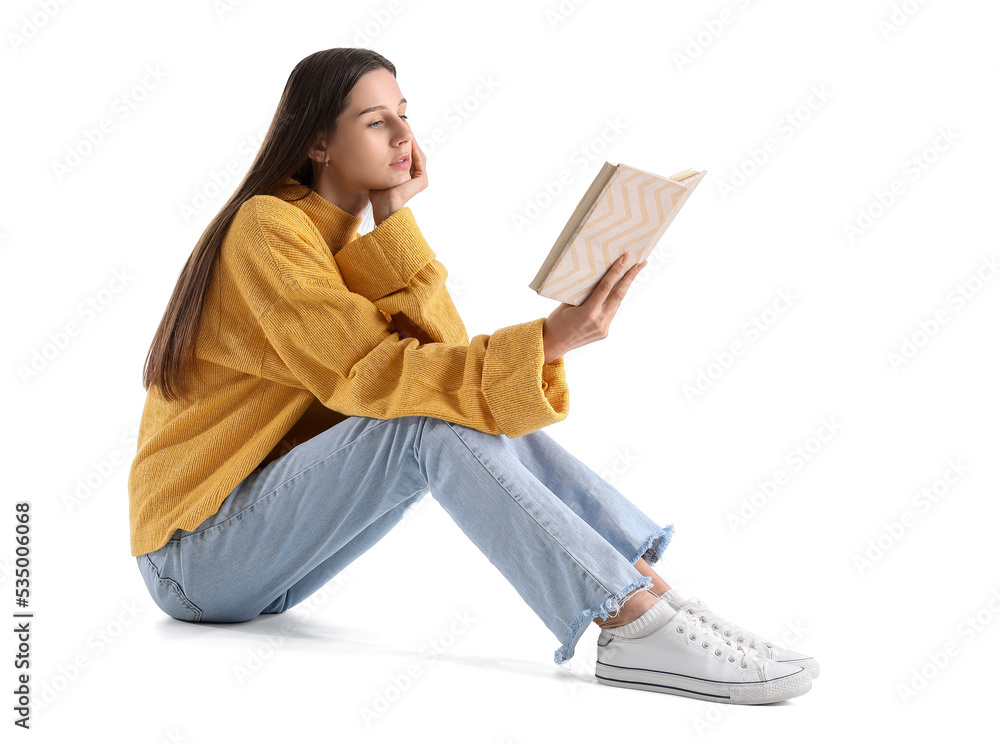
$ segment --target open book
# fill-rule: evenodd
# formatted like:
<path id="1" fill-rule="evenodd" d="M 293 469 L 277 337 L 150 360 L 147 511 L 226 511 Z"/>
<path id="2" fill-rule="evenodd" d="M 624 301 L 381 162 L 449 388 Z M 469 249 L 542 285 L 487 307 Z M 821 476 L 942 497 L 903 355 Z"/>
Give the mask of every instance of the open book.
<path id="1" fill-rule="evenodd" d="M 676 173 L 668 179 L 624 164 L 606 162 L 579 203 L 529 287 L 542 296 L 579 306 L 586 300 L 617 258 L 628 251 L 634 252 L 634 261 L 627 268 L 646 259 L 694 189 L 707 172 L 690 169 Z"/>

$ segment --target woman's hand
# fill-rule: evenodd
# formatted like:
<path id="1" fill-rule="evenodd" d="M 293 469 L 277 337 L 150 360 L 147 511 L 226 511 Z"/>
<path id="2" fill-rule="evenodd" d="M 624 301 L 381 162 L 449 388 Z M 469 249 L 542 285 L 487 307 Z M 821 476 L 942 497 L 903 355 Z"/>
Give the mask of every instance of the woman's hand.
<path id="1" fill-rule="evenodd" d="M 411 338 L 416 338 L 420 344 L 434 343 L 434 340 L 428 336 L 428 334 L 411 320 L 403 313 L 398 313 L 391 316 L 394 325 L 399 335 L 400 339 Z"/>
<path id="2" fill-rule="evenodd" d="M 376 190 L 369 190 L 369 196 L 373 211 L 373 219 L 377 225 L 396 211 L 402 208 L 410 198 L 427 187 L 428 183 L 426 171 L 426 159 L 415 138 L 411 136 L 411 145 L 409 179 L 388 189 Z"/>
<path id="3" fill-rule="evenodd" d="M 625 266 L 629 258 L 626 253 L 613 263 L 589 297 L 579 307 L 564 302 L 548 316 L 543 325 L 544 362 L 547 364 L 565 355 L 568 351 L 607 337 L 610 324 L 616 313 L 631 283 L 648 261 L 634 265 L 626 271 Z M 624 274 L 623 278 L 612 288 L 616 279 Z"/>

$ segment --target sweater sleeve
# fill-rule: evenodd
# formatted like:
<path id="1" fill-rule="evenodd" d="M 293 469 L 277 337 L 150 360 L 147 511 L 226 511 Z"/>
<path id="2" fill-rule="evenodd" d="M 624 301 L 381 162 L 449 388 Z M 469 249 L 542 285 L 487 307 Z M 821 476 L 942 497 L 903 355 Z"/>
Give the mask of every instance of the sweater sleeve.
<path id="1" fill-rule="evenodd" d="M 360 235 L 335 253 L 335 260 L 346 285 L 352 291 L 374 301 L 409 286 L 411 279 L 436 257 L 419 230 L 410 209 L 404 206 L 386 218 L 369 233 Z"/>
<path id="2" fill-rule="evenodd" d="M 469 343 L 467 331 L 446 287 L 447 270 L 430 248 L 419 229 L 409 208 L 405 207 L 393 213 L 367 234 L 359 236 L 338 251 L 333 257 L 348 289 L 369 299 L 385 314 L 391 316 L 402 313 L 419 326 L 435 341 Z"/>
<path id="3" fill-rule="evenodd" d="M 372 300 L 347 288 L 323 240 L 309 226 L 278 218 L 275 211 L 261 209 L 259 200 L 233 221 L 240 236 L 229 255 L 238 282 L 270 345 L 261 362 L 261 376 L 311 391 L 326 407 L 346 414 L 384 419 L 423 414 L 491 433 L 517 437 L 566 418 L 569 403 L 562 359 L 545 365 L 542 332 L 544 317 L 474 337 L 472 341 L 422 344 L 415 338 L 401 339 Z"/>

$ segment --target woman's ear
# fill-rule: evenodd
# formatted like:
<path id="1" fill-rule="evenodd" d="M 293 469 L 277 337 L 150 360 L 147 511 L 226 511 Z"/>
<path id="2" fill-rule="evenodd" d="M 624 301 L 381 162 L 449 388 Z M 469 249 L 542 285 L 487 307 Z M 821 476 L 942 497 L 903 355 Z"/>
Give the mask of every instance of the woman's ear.
<path id="1" fill-rule="evenodd" d="M 315 139 L 313 143 L 307 152 L 307 156 L 318 164 L 323 165 L 328 160 L 327 149 L 327 143 L 328 141 L 326 133 L 320 133 Z"/>

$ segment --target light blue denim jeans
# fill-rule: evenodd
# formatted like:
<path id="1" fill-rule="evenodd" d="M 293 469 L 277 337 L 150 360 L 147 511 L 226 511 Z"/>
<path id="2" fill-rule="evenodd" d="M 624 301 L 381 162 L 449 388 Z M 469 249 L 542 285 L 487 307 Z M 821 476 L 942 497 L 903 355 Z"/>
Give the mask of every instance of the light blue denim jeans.
<path id="1" fill-rule="evenodd" d="M 409 416 L 386 420 L 352 416 L 249 474 L 224 500 L 220 508 L 193 531 L 178 529 L 163 548 L 135 558 L 155 604 L 172 618 L 194 622 L 244 622 L 263 614 L 284 612 L 310 596 L 381 539 L 400 521 L 406 508 L 430 493 L 460 528 L 502 574 L 561 643 L 554 656 L 557 665 L 572 657 L 578 640 L 595 616 L 605 619 L 619 610 L 623 598 L 635 589 L 652 583 L 633 566 L 641 556 L 651 565 L 658 561 L 673 535 L 672 524 L 662 528 L 542 430 L 512 439 L 429 417 Z"/>

